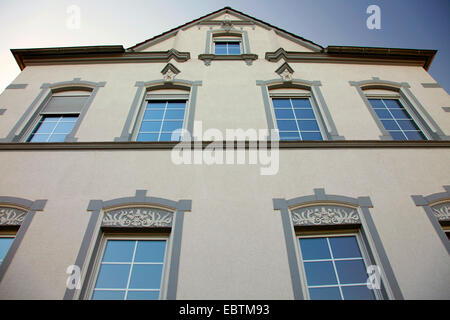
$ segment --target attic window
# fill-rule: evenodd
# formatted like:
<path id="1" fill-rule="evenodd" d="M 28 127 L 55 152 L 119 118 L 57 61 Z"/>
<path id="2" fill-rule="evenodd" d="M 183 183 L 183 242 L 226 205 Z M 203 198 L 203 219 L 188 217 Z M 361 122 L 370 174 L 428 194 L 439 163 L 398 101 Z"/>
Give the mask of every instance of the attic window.
<path id="1" fill-rule="evenodd" d="M 242 47 L 242 42 L 240 37 L 214 37 L 214 54 L 219 55 L 239 55 L 243 52 Z"/>

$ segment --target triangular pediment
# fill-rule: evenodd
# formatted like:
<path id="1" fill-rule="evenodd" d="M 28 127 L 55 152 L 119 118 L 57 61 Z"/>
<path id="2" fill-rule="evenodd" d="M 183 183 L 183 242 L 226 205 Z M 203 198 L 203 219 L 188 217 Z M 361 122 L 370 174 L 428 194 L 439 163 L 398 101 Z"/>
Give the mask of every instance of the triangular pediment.
<path id="1" fill-rule="evenodd" d="M 229 7 L 226 7 L 206 15 L 173 29 L 154 37 L 137 44 L 127 50 L 136 52 L 145 51 L 164 51 L 169 50 L 174 47 L 177 33 L 197 26 L 198 27 L 205 25 L 220 25 L 220 23 L 227 24 L 246 25 L 257 26 L 262 28 L 269 32 L 274 32 L 278 38 L 279 46 L 285 48 L 289 51 L 319 52 L 323 49 L 320 45 L 272 25 L 268 23 L 238 11 Z"/>

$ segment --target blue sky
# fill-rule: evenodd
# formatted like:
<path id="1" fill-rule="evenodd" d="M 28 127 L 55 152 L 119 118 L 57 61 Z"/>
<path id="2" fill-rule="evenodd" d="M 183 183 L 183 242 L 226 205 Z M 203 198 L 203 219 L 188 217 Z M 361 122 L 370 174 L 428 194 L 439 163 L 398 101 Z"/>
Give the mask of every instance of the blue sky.
<path id="1" fill-rule="evenodd" d="M 0 93 L 18 75 L 20 71 L 9 50 L 13 48 L 30 48 L 111 44 L 118 44 L 128 47 L 223 7 L 228 6 L 310 40 L 325 47 L 329 45 L 364 46 L 423 49 L 434 49 L 439 50 L 428 72 L 450 93 L 450 18 L 450 0 L 442 0 L 279 0 L 275 1 L 249 0 L 234 1 L 204 0 L 175 1 L 137 0 L 120 1 L 112 0 L 0 0 L 0 59 L 1 63 L 0 82 Z M 381 30 L 370 30 L 366 27 L 367 7 L 374 4 L 381 8 Z M 73 4 L 80 8 L 80 29 L 67 28 L 66 23 L 69 17 L 66 9 Z"/>

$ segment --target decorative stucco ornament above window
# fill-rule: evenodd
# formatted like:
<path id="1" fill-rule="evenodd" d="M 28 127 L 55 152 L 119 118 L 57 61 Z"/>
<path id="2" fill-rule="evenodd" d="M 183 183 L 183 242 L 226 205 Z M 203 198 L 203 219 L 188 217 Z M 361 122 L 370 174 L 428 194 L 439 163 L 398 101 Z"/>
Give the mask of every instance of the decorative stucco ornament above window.
<path id="1" fill-rule="evenodd" d="M 284 82 L 287 82 L 292 81 L 293 77 L 294 70 L 290 66 L 287 62 L 285 62 L 275 71 L 281 78 Z"/>
<path id="2" fill-rule="evenodd" d="M 230 17 L 228 14 L 225 14 L 224 17 L 223 22 L 222 20 L 221 28 L 225 30 L 226 31 L 230 31 L 233 27 L 233 26 L 231 22 Z"/>
<path id="3" fill-rule="evenodd" d="M 134 208 L 129 208 L 113 210 L 105 213 L 102 222 L 102 227 L 138 227 L 155 228 L 166 227 L 171 228 L 173 220 L 173 213 L 165 210 L 153 208 L 139 207 L 132 207 Z"/>
<path id="4" fill-rule="evenodd" d="M 3 226 L 20 226 L 24 220 L 27 213 L 26 211 L 14 208 L 4 207 L 0 207 L 0 225 Z"/>
<path id="5" fill-rule="evenodd" d="M 164 81 L 169 82 L 173 81 L 176 75 L 180 73 L 181 71 L 176 68 L 175 66 L 170 63 L 169 63 L 162 69 L 161 74 L 162 72 L 163 76 Z"/>
<path id="6" fill-rule="evenodd" d="M 435 217 L 442 223 L 445 222 L 450 222 L 450 201 L 446 202 L 438 204 L 431 206 L 431 208 Z"/>
<path id="7" fill-rule="evenodd" d="M 361 224 L 359 215 L 356 209 L 342 206 L 330 205 L 315 205 L 313 206 L 303 207 L 293 210 L 292 211 L 292 221 L 294 226 L 305 226 L 326 225 Z"/>

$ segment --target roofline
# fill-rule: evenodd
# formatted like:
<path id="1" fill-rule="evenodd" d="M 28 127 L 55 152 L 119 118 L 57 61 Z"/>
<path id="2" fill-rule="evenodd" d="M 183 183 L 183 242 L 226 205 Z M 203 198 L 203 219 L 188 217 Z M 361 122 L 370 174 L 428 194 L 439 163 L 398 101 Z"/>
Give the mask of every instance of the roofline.
<path id="1" fill-rule="evenodd" d="M 88 46 L 66 47 L 33 48 L 27 49 L 12 49 L 10 50 L 14 57 L 21 70 L 23 70 L 26 66 L 24 59 L 27 58 L 27 59 L 40 57 L 44 56 L 51 57 L 80 56 L 92 54 L 102 55 L 105 54 L 121 54 L 125 52 L 124 46 L 120 45 L 105 45 L 103 46 Z"/>
<path id="2" fill-rule="evenodd" d="M 183 29 L 192 24 L 194 24 L 210 16 L 216 15 L 222 11 L 231 11 L 248 18 L 253 20 L 259 23 L 264 24 L 270 27 L 288 35 L 295 38 L 308 43 L 313 46 L 317 47 L 319 50 L 323 50 L 324 48 L 318 44 L 315 43 L 310 40 L 304 38 L 292 33 L 270 24 L 257 18 L 251 16 L 227 6 L 215 11 L 196 19 L 174 28 L 170 30 L 163 33 L 141 42 L 127 49 L 132 51 L 136 48 L 145 44 L 156 40 L 176 31 L 180 29 Z"/>

